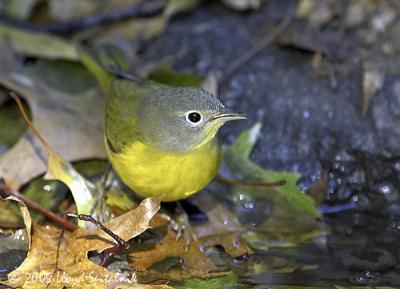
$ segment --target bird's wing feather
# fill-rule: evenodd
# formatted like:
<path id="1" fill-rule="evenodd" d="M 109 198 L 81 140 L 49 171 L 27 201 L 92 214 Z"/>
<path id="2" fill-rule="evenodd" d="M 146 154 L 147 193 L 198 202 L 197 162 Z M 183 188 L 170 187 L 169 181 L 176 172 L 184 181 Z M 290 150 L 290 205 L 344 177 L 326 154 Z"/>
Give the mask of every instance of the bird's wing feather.
<path id="1" fill-rule="evenodd" d="M 107 140 L 108 146 L 116 152 L 120 152 L 124 151 L 124 148 L 141 139 L 136 126 L 136 121 L 138 98 L 145 97 L 146 89 L 143 88 L 128 80 L 114 79 L 111 83 L 108 89 L 107 96 L 105 116 L 105 133 Z"/>

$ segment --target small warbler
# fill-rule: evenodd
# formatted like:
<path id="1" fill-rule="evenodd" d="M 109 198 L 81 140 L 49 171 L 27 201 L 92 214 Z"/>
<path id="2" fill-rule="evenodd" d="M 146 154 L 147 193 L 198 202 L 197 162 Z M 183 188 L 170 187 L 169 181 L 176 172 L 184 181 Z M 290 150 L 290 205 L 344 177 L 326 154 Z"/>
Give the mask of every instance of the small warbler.
<path id="1" fill-rule="evenodd" d="M 203 89 L 194 87 L 170 87 L 150 81 L 143 83 L 124 78 L 117 77 L 106 68 L 95 54 L 81 47 L 79 53 L 82 61 L 91 73 L 95 76 L 107 95 L 105 113 L 105 144 L 109 159 L 115 172 L 127 186 L 142 197 L 154 197 L 162 201 L 174 201 L 186 198 L 202 189 L 216 176 L 221 160 L 221 146 L 216 135 L 220 127 L 228 121 L 246 119 L 245 115 L 241 113 L 235 113 L 225 108 L 216 96 Z"/>

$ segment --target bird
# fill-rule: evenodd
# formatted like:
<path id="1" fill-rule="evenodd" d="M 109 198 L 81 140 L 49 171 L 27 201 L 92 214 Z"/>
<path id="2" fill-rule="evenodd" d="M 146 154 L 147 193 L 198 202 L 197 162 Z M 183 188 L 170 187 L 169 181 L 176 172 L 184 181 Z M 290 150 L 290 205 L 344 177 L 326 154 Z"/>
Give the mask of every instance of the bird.
<path id="1" fill-rule="evenodd" d="M 224 124 L 231 121 L 246 119 L 246 115 L 227 109 L 215 95 L 202 88 L 196 87 L 172 87 L 148 80 L 140 80 L 128 76 L 124 73 L 119 73 L 114 64 L 107 66 L 106 60 L 102 62 L 101 53 L 87 47 L 80 46 L 78 51 L 81 61 L 95 77 L 106 94 L 104 128 L 104 141 L 108 157 L 113 169 L 123 183 L 140 196 L 144 198 L 151 197 L 164 202 L 178 201 L 187 198 L 206 187 L 216 176 L 221 163 L 222 149 L 217 133 Z"/>

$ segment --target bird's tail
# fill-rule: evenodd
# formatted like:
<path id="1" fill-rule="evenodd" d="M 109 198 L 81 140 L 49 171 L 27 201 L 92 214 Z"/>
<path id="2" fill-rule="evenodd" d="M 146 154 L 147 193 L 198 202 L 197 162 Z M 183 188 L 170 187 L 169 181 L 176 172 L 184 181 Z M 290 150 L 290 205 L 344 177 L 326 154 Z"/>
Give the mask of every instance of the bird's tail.
<path id="1" fill-rule="evenodd" d="M 108 47 L 104 46 L 97 49 L 81 45 L 80 44 L 77 48 L 79 57 L 81 61 L 86 67 L 96 78 L 103 90 L 107 91 L 111 80 L 116 74 L 116 72 L 121 70 L 119 63 L 121 63 L 120 59 L 121 54 L 116 49 L 112 47 Z"/>

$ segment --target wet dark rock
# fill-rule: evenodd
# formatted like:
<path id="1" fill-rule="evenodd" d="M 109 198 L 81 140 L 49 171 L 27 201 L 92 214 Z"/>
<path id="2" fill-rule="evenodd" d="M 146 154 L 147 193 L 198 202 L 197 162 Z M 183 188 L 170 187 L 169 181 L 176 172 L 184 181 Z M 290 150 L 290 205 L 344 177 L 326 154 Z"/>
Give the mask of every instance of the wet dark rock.
<path id="1" fill-rule="evenodd" d="M 397 125 L 400 120 L 400 106 L 399 81 L 397 76 L 389 76 L 385 78 L 383 89 L 373 98 L 371 109 L 371 115 L 379 138 L 383 144 L 381 146 L 391 147 L 395 147 L 399 145 L 400 127 Z"/>
<path id="2" fill-rule="evenodd" d="M 350 270 L 361 271 L 365 270 L 379 272 L 386 271 L 393 268 L 397 263 L 396 258 L 389 252 L 385 249 L 381 248 L 375 248 L 371 247 L 358 253 L 353 252 L 349 249 L 345 249 L 337 255 L 343 265 Z"/>

